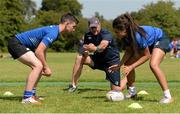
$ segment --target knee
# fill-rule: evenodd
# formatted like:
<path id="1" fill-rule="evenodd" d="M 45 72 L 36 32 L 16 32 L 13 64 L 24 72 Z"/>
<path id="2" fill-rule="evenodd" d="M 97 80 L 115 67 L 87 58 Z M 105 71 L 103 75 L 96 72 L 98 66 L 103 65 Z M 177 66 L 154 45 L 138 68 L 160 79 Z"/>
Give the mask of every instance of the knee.
<path id="1" fill-rule="evenodd" d="M 33 69 L 42 70 L 43 68 L 43 66 L 41 62 L 39 61 L 38 63 L 37 61 L 33 67 Z"/>
<path id="2" fill-rule="evenodd" d="M 83 56 L 81 55 L 77 55 L 76 58 L 76 64 L 83 64 L 82 59 L 83 61 Z"/>
<path id="3" fill-rule="evenodd" d="M 152 70 L 155 70 L 158 66 L 158 64 L 154 62 L 150 62 L 150 64 L 149 65 Z"/>
<path id="4" fill-rule="evenodd" d="M 77 55 L 76 57 L 76 61 L 78 61 L 79 59 L 79 61 L 84 57 L 81 55 Z"/>

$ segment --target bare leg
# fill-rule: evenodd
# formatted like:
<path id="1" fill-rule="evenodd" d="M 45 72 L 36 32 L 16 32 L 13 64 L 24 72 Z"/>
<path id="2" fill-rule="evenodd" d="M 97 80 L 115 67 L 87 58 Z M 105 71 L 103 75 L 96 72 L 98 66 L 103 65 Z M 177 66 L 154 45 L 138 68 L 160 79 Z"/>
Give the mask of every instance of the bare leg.
<path id="1" fill-rule="evenodd" d="M 84 57 L 81 55 L 77 55 L 73 69 L 72 78 L 72 85 L 75 85 L 76 86 L 78 82 L 78 80 L 81 74 L 83 68 L 83 64 L 89 65 L 93 65 L 94 64 L 90 57 L 88 56 L 89 57 Z"/>
<path id="2" fill-rule="evenodd" d="M 158 81 L 162 89 L 163 90 L 167 90 L 168 88 L 167 80 L 166 79 L 165 75 L 161 69 L 160 70 L 160 66 L 159 66 L 163 59 L 165 55 L 165 53 L 161 50 L 162 49 L 157 48 L 153 49 L 153 51 L 152 56 L 150 62 L 150 67 L 152 71 L 156 77 L 156 78 Z"/>
<path id="3" fill-rule="evenodd" d="M 43 67 L 41 62 L 37 58 L 34 54 L 34 53 L 30 51 L 26 53 L 19 58 L 18 59 L 18 60 L 26 65 L 30 66 L 32 69 L 32 70 L 28 76 L 27 81 L 26 87 L 25 90 L 28 91 L 32 91 L 32 90 L 37 82 L 40 75 Z"/>
<path id="4" fill-rule="evenodd" d="M 127 80 L 126 76 L 125 78 L 122 79 L 120 84 L 122 85 L 118 86 L 112 84 L 111 82 L 111 90 L 115 90 L 122 91 L 126 88 Z"/>

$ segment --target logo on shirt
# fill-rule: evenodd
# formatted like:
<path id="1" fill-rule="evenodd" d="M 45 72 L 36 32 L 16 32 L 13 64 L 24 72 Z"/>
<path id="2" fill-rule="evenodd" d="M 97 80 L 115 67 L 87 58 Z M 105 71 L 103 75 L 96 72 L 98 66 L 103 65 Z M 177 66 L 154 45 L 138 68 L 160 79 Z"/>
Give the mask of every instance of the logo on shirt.
<path id="1" fill-rule="evenodd" d="M 159 45 L 159 41 L 155 43 L 156 46 Z"/>
<path id="2" fill-rule="evenodd" d="M 49 40 L 51 42 L 54 40 L 48 37 L 47 40 Z"/>
<path id="3" fill-rule="evenodd" d="M 26 51 L 29 51 L 31 49 L 27 48 L 26 47 Z"/>
<path id="4" fill-rule="evenodd" d="M 90 40 L 93 38 L 90 36 L 87 38 Z"/>

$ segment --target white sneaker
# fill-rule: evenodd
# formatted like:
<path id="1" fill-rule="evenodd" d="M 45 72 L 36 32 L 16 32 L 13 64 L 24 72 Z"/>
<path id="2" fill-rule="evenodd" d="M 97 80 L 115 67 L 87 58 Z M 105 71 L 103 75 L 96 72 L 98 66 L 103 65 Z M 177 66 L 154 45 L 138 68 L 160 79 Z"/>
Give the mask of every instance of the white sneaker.
<path id="1" fill-rule="evenodd" d="M 35 100 L 39 101 L 43 101 L 45 99 L 43 97 L 33 96 L 32 96 Z"/>
<path id="2" fill-rule="evenodd" d="M 168 104 L 173 102 L 174 101 L 173 98 L 167 98 L 165 97 L 159 101 L 161 102 L 159 103 L 164 104 Z"/>
<path id="3" fill-rule="evenodd" d="M 22 100 L 22 102 L 20 103 L 27 104 L 40 104 L 42 103 L 38 101 L 33 98 L 33 96 Z"/>

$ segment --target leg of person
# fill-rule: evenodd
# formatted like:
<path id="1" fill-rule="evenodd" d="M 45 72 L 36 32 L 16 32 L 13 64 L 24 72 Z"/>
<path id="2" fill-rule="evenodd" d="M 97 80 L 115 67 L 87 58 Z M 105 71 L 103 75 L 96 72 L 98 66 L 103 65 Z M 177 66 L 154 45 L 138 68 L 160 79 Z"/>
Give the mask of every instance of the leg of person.
<path id="1" fill-rule="evenodd" d="M 136 98 L 137 96 L 137 92 L 135 86 L 135 69 L 133 69 L 127 76 L 127 80 L 128 94 L 124 96 L 127 98 Z M 138 57 L 132 57 L 129 59 L 130 60 L 126 62 L 125 65 L 127 65 L 127 66 L 132 64 L 133 63 L 138 60 L 141 55 Z"/>
<path id="2" fill-rule="evenodd" d="M 37 96 L 36 94 L 36 90 L 38 83 L 42 76 L 41 73 L 37 81 L 36 82 L 34 87 L 32 91 L 33 95 L 33 98 L 39 101 L 40 100 L 44 100 L 44 98 L 42 97 Z"/>
<path id="3" fill-rule="evenodd" d="M 172 102 L 172 98 L 169 90 L 168 87 L 167 81 L 165 75 L 161 69 L 160 68 L 160 64 L 162 61 L 165 55 L 165 52 L 159 48 L 154 48 L 152 54 L 152 56 L 150 62 L 150 67 L 152 71 L 156 77 L 156 78 L 158 81 L 161 87 L 164 92 L 164 98 L 159 102 L 162 103 L 168 103 Z"/>
<path id="4" fill-rule="evenodd" d="M 18 60 L 26 65 L 30 66 L 32 69 L 32 70 L 29 75 L 27 79 L 27 82 L 24 94 L 24 98 L 22 102 L 23 103 L 28 103 L 39 104 L 41 103 L 37 101 L 33 98 L 33 94 L 32 91 L 35 86 L 36 83 L 41 73 L 43 66 L 41 62 L 39 60 L 35 55 L 33 52 L 29 51 L 23 55 L 22 56 L 18 58 Z"/>
<path id="5" fill-rule="evenodd" d="M 27 103 L 40 104 L 39 102 L 35 100 L 32 96 L 33 96 L 32 90 L 35 84 L 37 79 L 38 79 L 39 75 L 42 70 L 42 65 L 40 61 L 39 61 L 35 55 L 30 49 L 23 45 L 21 43 L 16 37 L 14 37 L 8 41 L 8 50 L 10 54 L 11 54 L 14 59 L 18 59 L 21 62 L 30 67 L 31 67 L 32 70 L 29 75 L 27 79 L 27 82 L 26 87 L 24 93 L 24 100 L 23 98 L 22 103 Z"/>
<path id="6" fill-rule="evenodd" d="M 81 55 L 77 55 L 73 69 L 72 78 L 72 83 L 73 84 L 69 85 L 69 87 L 68 91 L 70 92 L 74 92 L 77 88 L 76 85 L 77 87 L 78 81 L 79 79 L 83 68 L 83 64 L 90 65 L 90 66 L 93 65 L 93 62 L 89 56 L 88 57 L 84 57 Z"/>

